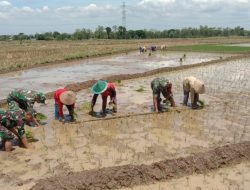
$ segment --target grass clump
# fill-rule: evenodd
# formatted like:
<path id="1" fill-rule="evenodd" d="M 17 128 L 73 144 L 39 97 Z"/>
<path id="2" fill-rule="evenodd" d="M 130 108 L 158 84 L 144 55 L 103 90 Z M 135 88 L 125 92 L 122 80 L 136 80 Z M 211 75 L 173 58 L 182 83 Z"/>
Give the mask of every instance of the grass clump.
<path id="1" fill-rule="evenodd" d="M 141 87 L 135 90 L 138 92 L 144 92 L 145 91 L 144 86 L 139 86 Z"/>
<path id="2" fill-rule="evenodd" d="M 41 113 L 37 113 L 36 115 L 36 119 L 40 120 L 40 121 L 48 119 L 47 118 L 47 116 Z"/>
<path id="3" fill-rule="evenodd" d="M 84 102 L 81 108 L 83 110 L 91 110 L 91 102 Z"/>

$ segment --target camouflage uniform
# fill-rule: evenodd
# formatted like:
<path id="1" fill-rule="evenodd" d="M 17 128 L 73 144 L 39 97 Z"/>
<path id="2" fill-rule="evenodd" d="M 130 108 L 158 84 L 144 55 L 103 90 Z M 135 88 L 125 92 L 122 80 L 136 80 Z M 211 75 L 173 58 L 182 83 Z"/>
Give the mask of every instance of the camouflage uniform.
<path id="1" fill-rule="evenodd" d="M 166 90 L 166 86 L 171 84 L 168 79 L 166 79 L 163 77 L 159 78 L 155 78 L 151 83 L 151 88 L 153 92 L 153 95 L 155 98 L 156 96 L 158 101 L 161 101 L 160 95 L 162 92 L 162 95 L 166 98 L 170 96 L 172 97 L 173 96 L 172 92 L 167 92 Z"/>
<path id="2" fill-rule="evenodd" d="M 7 100 L 9 106 L 11 109 L 11 102 L 16 102 L 20 108 L 26 111 L 29 109 L 33 108 L 35 101 L 36 97 L 38 96 L 40 98 L 40 102 L 43 103 L 45 103 L 46 98 L 44 94 L 43 93 L 39 93 L 35 91 L 23 89 L 15 89 L 8 95 Z"/>
<path id="3" fill-rule="evenodd" d="M 3 126 L 1 124 L 2 119 L 5 117 L 5 111 L 0 109 L 0 148 L 3 147 L 5 142 L 10 140 L 14 139 L 14 135 L 9 130 Z"/>
<path id="4" fill-rule="evenodd" d="M 23 110 L 19 108 L 17 103 L 13 103 L 12 108 L 7 110 L 6 112 L 0 112 L 2 113 L 0 119 L 1 119 L 0 122 L 1 126 L 3 126 L 8 129 L 16 128 L 17 130 L 18 136 L 20 139 L 24 137 L 25 135 L 24 122 L 25 114 Z"/>

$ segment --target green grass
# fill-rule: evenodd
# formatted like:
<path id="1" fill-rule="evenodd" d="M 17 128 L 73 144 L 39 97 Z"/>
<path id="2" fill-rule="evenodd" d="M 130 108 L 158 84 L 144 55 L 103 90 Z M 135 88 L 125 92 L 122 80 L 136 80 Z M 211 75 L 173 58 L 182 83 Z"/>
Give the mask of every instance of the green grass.
<path id="1" fill-rule="evenodd" d="M 138 92 L 144 92 L 144 86 L 140 86 L 141 87 L 135 90 Z"/>
<path id="2" fill-rule="evenodd" d="M 48 119 L 47 118 L 47 116 L 41 113 L 37 113 L 36 118 L 41 121 L 44 120 Z"/>
<path id="3" fill-rule="evenodd" d="M 182 51 L 199 52 L 207 52 L 224 53 L 241 53 L 250 52 L 250 47 L 231 46 L 222 45 L 212 44 L 211 44 L 203 44 L 199 45 L 195 45 L 181 46 L 169 47 L 168 50 L 173 51 Z"/>

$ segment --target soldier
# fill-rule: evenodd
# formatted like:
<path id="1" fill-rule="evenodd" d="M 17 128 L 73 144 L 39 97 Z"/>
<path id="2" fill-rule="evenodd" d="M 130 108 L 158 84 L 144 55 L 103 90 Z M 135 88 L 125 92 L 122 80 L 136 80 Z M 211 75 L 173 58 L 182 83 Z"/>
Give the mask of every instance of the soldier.
<path id="1" fill-rule="evenodd" d="M 191 105 L 192 109 L 196 109 L 200 107 L 197 104 L 197 103 L 199 100 L 199 94 L 203 94 L 205 91 L 205 89 L 204 82 L 192 76 L 189 77 L 185 78 L 183 81 L 183 89 L 184 95 L 183 104 L 187 106 L 188 101 L 189 97 L 189 92 L 191 95 Z"/>
<path id="2" fill-rule="evenodd" d="M 35 102 L 40 103 L 46 104 L 45 103 L 46 97 L 44 93 L 40 92 L 39 93 L 35 91 L 31 90 L 21 89 L 16 89 L 12 91 L 8 94 L 7 101 L 9 104 L 12 100 L 13 101 L 17 102 L 20 108 L 26 111 L 29 108 L 33 108 Z"/>
<path id="3" fill-rule="evenodd" d="M 4 127 L 10 131 L 19 139 L 23 146 L 23 147 L 28 148 L 28 142 L 25 134 L 24 123 L 25 120 L 29 120 L 32 118 L 30 113 L 29 112 L 25 112 L 17 106 L 19 105 L 17 103 L 16 106 L 13 106 L 12 109 L 8 109 L 5 113 L 1 112 L 0 121 L 0 125 Z"/>
<path id="4" fill-rule="evenodd" d="M 1 125 L 2 118 L 5 116 L 5 111 L 0 109 L 0 149 L 5 148 L 3 149 L 7 152 L 10 152 L 12 149 L 12 142 L 11 142 L 14 138 L 14 136 L 8 129 Z"/>
<path id="5" fill-rule="evenodd" d="M 106 116 L 106 112 L 107 100 L 108 96 L 110 96 L 110 100 L 109 105 L 113 104 L 113 112 L 116 113 L 117 111 L 117 106 L 116 91 L 115 86 L 113 83 L 109 82 L 109 83 L 103 80 L 100 80 L 92 86 L 91 90 L 94 95 L 93 94 L 91 105 L 91 113 L 93 113 L 93 111 L 98 95 L 101 94 L 102 98 L 102 116 Z"/>
<path id="6" fill-rule="evenodd" d="M 160 104 L 161 100 L 160 95 L 161 94 L 170 102 L 172 107 L 176 107 L 175 102 L 173 98 L 172 87 L 172 83 L 167 79 L 163 77 L 159 78 L 155 78 L 151 83 L 151 87 L 153 94 L 153 104 L 156 112 L 162 111 L 161 110 Z"/>
<path id="7" fill-rule="evenodd" d="M 32 113 L 33 117 L 33 123 L 38 126 L 40 125 L 36 119 L 36 111 L 33 107 L 35 102 L 45 104 L 46 97 L 44 93 L 39 93 L 35 91 L 23 89 L 16 89 L 12 91 L 11 91 L 7 98 L 8 105 L 11 110 L 12 104 L 13 104 L 17 103 L 20 108 L 26 112 L 28 111 L 28 112 Z"/>

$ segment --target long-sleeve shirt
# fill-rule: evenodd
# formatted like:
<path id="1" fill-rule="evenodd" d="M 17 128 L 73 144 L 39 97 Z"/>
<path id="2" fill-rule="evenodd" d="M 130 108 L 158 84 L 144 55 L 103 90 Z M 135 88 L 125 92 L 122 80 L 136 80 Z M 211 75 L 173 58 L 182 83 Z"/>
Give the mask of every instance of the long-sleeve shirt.
<path id="1" fill-rule="evenodd" d="M 32 90 L 22 89 L 13 89 L 15 90 L 11 91 L 7 98 L 7 102 L 10 103 L 12 101 L 14 101 L 18 103 L 20 108 L 24 110 L 26 110 L 30 108 L 33 108 L 35 101 L 35 99 L 38 94 L 38 92 Z"/>
<path id="2" fill-rule="evenodd" d="M 190 76 L 192 77 L 188 77 L 184 79 L 183 84 L 183 90 L 187 92 L 190 92 L 191 99 L 191 103 L 194 103 L 194 96 L 196 92 L 195 91 L 194 86 L 194 82 L 196 79 L 197 78 Z"/>
<path id="3" fill-rule="evenodd" d="M 111 100 L 112 99 L 116 98 L 116 94 L 115 85 L 112 83 L 108 83 L 108 87 L 107 87 L 106 91 L 105 91 L 101 94 L 102 98 L 103 102 L 102 100 L 102 106 L 104 110 L 106 107 L 107 99 L 109 95 Z M 93 98 L 92 99 L 92 105 L 95 105 L 98 95 L 99 94 L 94 94 Z"/>
<path id="4" fill-rule="evenodd" d="M 58 104 L 59 108 L 59 116 L 63 118 L 64 117 L 63 110 L 63 105 L 64 105 L 60 100 L 60 96 L 63 92 L 68 91 L 67 89 L 63 88 L 64 89 L 59 89 L 56 91 L 55 91 L 54 95 L 55 103 Z M 69 105 L 72 107 L 74 107 L 74 103 L 73 105 Z"/>

